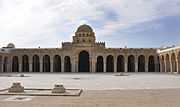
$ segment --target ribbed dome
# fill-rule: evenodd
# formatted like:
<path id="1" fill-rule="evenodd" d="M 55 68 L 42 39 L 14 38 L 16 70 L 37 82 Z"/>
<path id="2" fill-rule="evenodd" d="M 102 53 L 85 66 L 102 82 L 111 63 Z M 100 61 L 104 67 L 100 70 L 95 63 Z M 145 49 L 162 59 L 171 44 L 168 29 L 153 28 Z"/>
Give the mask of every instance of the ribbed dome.
<path id="1" fill-rule="evenodd" d="M 15 48 L 15 45 L 12 43 L 10 43 L 6 46 L 9 48 Z"/>
<path id="2" fill-rule="evenodd" d="M 84 24 L 84 25 L 79 26 L 77 30 L 77 32 L 93 32 L 92 28 L 88 25 Z"/>

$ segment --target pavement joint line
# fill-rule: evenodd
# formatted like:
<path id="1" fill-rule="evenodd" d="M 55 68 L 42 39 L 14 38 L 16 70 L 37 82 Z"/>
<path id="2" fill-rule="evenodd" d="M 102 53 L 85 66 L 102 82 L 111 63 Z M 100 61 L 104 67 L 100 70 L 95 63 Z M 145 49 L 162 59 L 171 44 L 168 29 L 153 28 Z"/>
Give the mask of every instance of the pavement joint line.
<path id="1" fill-rule="evenodd" d="M 31 88 L 27 88 L 23 89 L 25 90 L 25 92 L 21 93 L 10 93 L 6 92 L 8 91 L 8 88 L 0 90 L 0 95 L 20 95 L 25 96 L 23 95 L 30 96 L 80 96 L 83 91 L 82 89 L 67 89 L 65 90 L 70 92 L 66 93 L 68 92 L 62 93 L 41 93 L 39 92 L 40 93 L 35 93 L 31 92 L 27 93 L 26 94 L 26 90 L 31 91 L 50 91 L 51 92 L 52 89 L 45 89 Z M 74 91 L 76 92 L 73 92 Z"/>

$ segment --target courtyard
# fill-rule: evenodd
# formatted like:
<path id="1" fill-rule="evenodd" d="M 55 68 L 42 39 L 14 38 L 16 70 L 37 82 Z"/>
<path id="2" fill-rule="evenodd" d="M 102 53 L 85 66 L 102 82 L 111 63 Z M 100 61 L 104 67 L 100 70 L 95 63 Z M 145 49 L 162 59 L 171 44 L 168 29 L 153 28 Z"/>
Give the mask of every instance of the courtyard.
<path id="1" fill-rule="evenodd" d="M 52 88 L 55 84 L 59 83 L 64 85 L 67 88 L 79 88 L 85 90 L 113 90 L 117 89 L 124 90 L 148 89 L 173 89 L 180 88 L 180 78 L 179 74 L 161 73 L 124 73 L 124 76 L 120 76 L 116 75 L 119 73 L 4 73 L 0 74 L 0 89 L 2 89 L 10 87 L 13 82 L 21 82 L 22 85 L 26 88 Z M 24 74 L 24 77 L 20 77 L 21 74 Z"/>
<path id="2" fill-rule="evenodd" d="M 126 73 L 125 72 L 123 76 L 119 76 L 118 73 L 2 73 L 0 76 L 0 90 L 7 88 L 11 86 L 13 82 L 20 82 L 26 88 L 52 88 L 54 84 L 58 83 L 62 83 L 66 88 L 83 89 L 83 91 L 81 95 L 77 97 L 69 96 L 20 96 L 16 95 L 12 96 L 6 95 L 0 95 L 0 107 L 50 107 L 48 106 L 57 107 L 122 107 L 166 107 L 179 107 L 180 103 L 179 104 L 180 94 L 180 78 L 179 74 L 157 73 Z"/>

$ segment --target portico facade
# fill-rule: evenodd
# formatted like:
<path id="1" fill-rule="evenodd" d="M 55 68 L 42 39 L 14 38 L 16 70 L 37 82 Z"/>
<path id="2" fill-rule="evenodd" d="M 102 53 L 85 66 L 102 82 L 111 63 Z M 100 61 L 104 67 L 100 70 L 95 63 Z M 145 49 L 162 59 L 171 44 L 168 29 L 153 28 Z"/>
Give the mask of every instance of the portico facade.
<path id="1" fill-rule="evenodd" d="M 174 47 L 172 48 L 161 50 L 158 52 L 160 54 L 160 58 L 161 72 L 173 72 L 180 73 L 180 47 Z"/>
<path id="2" fill-rule="evenodd" d="M 158 72 L 165 70 L 166 72 L 169 68 L 171 72 L 175 69 L 170 67 L 171 68 L 163 67 L 169 65 L 169 61 L 171 66 L 176 67 L 178 66 L 178 59 L 176 54 L 172 56 L 173 58 L 167 56 L 166 60 L 168 59 L 167 63 L 163 65 L 161 59 L 163 59 L 162 54 L 157 52 L 158 48 L 106 48 L 105 42 L 96 42 L 95 34 L 93 30 L 90 26 L 86 25 L 81 25 L 76 32 L 72 42 L 62 42 L 62 48 L 24 48 L 15 48 L 14 44 L 9 44 L 6 48 L 1 48 L 0 55 L 0 72 Z"/>

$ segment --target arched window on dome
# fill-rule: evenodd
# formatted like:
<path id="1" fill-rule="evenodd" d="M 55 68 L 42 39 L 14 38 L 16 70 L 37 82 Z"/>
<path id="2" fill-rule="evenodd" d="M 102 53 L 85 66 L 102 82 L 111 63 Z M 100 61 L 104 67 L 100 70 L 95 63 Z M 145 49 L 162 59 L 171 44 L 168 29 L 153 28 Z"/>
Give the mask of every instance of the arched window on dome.
<path id="1" fill-rule="evenodd" d="M 79 43 L 79 39 L 77 39 L 77 43 Z"/>

